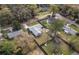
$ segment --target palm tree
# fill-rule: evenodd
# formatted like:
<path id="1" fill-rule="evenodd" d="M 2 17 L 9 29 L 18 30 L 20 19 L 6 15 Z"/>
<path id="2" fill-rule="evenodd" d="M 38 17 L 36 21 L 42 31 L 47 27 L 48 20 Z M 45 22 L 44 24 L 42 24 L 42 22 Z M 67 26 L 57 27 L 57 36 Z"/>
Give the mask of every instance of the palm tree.
<path id="1" fill-rule="evenodd" d="M 58 5 L 50 5 L 49 11 L 52 12 L 52 16 L 53 15 L 59 11 L 59 9 Z"/>

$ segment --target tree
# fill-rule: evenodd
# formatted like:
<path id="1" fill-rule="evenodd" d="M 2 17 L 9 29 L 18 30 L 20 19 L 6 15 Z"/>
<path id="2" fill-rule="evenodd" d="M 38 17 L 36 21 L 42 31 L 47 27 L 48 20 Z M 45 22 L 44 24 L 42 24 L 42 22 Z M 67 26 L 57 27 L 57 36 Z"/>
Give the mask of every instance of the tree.
<path id="1" fill-rule="evenodd" d="M 37 6 L 38 5 L 32 5 L 34 4 L 30 5 L 26 5 L 27 7 L 31 12 L 30 11 L 32 18 L 36 18 L 35 17 L 37 13 L 36 14 Z"/>
<path id="2" fill-rule="evenodd" d="M 0 25 L 3 26 L 10 25 L 12 21 L 13 17 L 12 16 L 11 10 L 8 8 L 6 7 L 0 10 Z"/>
<path id="3" fill-rule="evenodd" d="M 20 22 L 19 22 L 16 20 L 15 20 L 12 22 L 12 26 L 14 31 L 17 30 L 21 29 L 21 27 Z"/>
<path id="4" fill-rule="evenodd" d="M 13 16 L 14 14 L 15 19 L 16 19 L 21 22 L 26 21 L 29 19 L 34 18 L 36 14 L 36 12 L 37 6 L 35 5 L 28 5 L 30 4 L 25 5 L 21 4 L 23 5 L 9 5 L 7 6 L 11 9 Z"/>
<path id="5" fill-rule="evenodd" d="M 61 31 L 63 26 L 64 26 L 64 22 L 61 20 L 57 19 L 56 18 L 52 24 L 51 23 L 50 29 L 53 33 L 54 32 L 55 35 L 53 36 L 56 37 L 58 31 Z"/>
<path id="6" fill-rule="evenodd" d="M 5 41 L 1 43 L 0 48 L 0 54 L 9 55 L 13 54 L 14 46 L 11 42 L 7 41 Z"/>
<path id="7" fill-rule="evenodd" d="M 51 33 L 55 34 L 52 36 L 52 37 L 54 44 L 55 42 L 55 46 L 54 53 L 57 54 L 58 54 L 59 48 L 58 49 L 59 41 L 57 37 L 57 33 L 62 30 L 63 26 L 64 26 L 64 22 L 60 20 L 58 20 L 56 19 L 51 25 L 50 27 Z"/>
<path id="8" fill-rule="evenodd" d="M 50 11 L 50 12 L 54 13 L 52 15 L 58 12 L 59 11 L 59 7 L 56 5 L 50 5 L 50 9 L 49 7 Z"/>

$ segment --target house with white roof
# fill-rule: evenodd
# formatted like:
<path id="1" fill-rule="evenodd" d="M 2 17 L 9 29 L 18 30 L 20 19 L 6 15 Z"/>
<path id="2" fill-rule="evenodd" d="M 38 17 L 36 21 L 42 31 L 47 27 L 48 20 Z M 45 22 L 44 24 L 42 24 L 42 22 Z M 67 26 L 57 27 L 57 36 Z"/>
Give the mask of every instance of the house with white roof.
<path id="1" fill-rule="evenodd" d="M 9 39 L 14 38 L 18 36 L 21 35 L 21 30 L 17 31 L 11 32 L 7 34 L 8 38 L 11 38 Z"/>
<path id="2" fill-rule="evenodd" d="M 36 24 L 36 25 L 29 27 L 29 31 L 32 32 L 33 35 L 37 37 L 41 35 L 42 34 L 42 30 L 43 26 L 40 24 Z"/>
<path id="3" fill-rule="evenodd" d="M 64 32 L 70 34 L 74 35 L 78 32 L 68 26 L 71 24 L 66 24 L 68 25 L 64 25 L 63 30 L 64 28 Z"/>

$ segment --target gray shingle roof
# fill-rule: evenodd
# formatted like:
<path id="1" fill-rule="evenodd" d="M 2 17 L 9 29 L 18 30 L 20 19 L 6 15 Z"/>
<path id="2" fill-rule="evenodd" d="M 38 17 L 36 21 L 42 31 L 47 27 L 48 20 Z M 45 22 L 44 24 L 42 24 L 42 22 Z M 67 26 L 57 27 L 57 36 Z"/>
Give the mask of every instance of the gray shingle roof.
<path id="1" fill-rule="evenodd" d="M 41 35 L 42 31 L 41 33 L 42 27 L 42 25 L 40 24 L 36 24 L 38 25 L 35 25 L 29 28 L 30 31 L 36 36 L 37 36 Z"/>

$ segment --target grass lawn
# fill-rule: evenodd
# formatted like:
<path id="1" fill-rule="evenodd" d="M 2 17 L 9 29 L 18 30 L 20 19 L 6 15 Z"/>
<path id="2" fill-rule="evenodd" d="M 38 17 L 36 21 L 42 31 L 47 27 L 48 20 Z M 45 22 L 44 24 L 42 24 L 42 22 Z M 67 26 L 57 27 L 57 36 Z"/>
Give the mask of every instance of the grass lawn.
<path id="1" fill-rule="evenodd" d="M 53 44 L 54 46 L 53 42 L 49 41 L 51 42 L 46 43 L 47 45 L 48 46 L 43 45 L 42 47 L 47 53 L 48 54 L 50 55 L 53 54 L 53 46 L 54 48 Z"/>
<path id="2" fill-rule="evenodd" d="M 58 43 L 57 45 L 58 54 L 62 55 L 61 54 L 65 55 L 69 55 L 72 54 L 73 51 L 69 48 L 69 46 L 65 44 L 65 43 L 61 41 L 59 45 Z M 43 45 L 42 48 L 46 51 L 48 55 L 50 55 L 54 54 L 54 49 L 56 44 L 52 41 L 50 41 L 46 43 L 47 45 L 48 46 Z"/>
<path id="3" fill-rule="evenodd" d="M 36 17 L 36 18 L 41 19 L 47 16 L 47 15 L 51 15 L 50 14 L 49 12 L 42 12 L 38 13 L 38 15 Z"/>
<path id="4" fill-rule="evenodd" d="M 79 36 L 74 35 L 70 35 L 65 33 L 64 32 L 63 30 L 61 33 L 60 31 L 60 36 L 65 40 L 70 43 L 79 51 Z"/>
<path id="5" fill-rule="evenodd" d="M 39 45 L 41 45 L 48 41 L 49 40 L 51 40 L 51 37 L 45 32 L 43 33 L 42 34 L 40 37 L 35 38 L 35 39 Z"/>
<path id="6" fill-rule="evenodd" d="M 61 41 L 59 48 L 60 46 L 60 52 L 64 55 L 69 55 L 73 53 L 75 51 L 72 51 L 68 45 Z"/>
<path id="7" fill-rule="evenodd" d="M 45 20 L 41 22 L 43 25 L 44 26 L 47 28 L 49 28 L 50 24 L 48 24 L 46 20 Z"/>
<path id="8" fill-rule="evenodd" d="M 31 22 L 30 26 L 32 26 L 38 24 L 38 22 Z"/>
<path id="9" fill-rule="evenodd" d="M 51 25 L 51 23 L 47 23 L 47 20 L 49 19 L 45 19 L 45 20 L 40 21 L 42 25 L 46 27 L 47 28 L 53 27 Z M 66 24 L 66 21 L 61 19 L 62 20 L 57 20 L 60 21 L 64 24 Z"/>
<path id="10" fill-rule="evenodd" d="M 71 23 L 70 27 L 79 32 L 79 29 L 76 25 L 72 24 Z"/>

